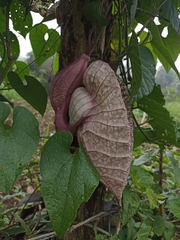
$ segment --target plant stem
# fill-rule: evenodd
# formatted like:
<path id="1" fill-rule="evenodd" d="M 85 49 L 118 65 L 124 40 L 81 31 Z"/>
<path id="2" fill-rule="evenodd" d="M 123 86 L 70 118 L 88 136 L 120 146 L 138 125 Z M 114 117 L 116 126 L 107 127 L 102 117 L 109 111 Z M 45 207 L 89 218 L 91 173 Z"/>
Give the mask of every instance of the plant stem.
<path id="1" fill-rule="evenodd" d="M 160 146 L 159 155 L 159 178 L 160 176 L 159 180 L 159 184 L 161 191 L 160 189 L 160 193 L 162 193 L 162 189 L 163 177 L 163 150 Z M 163 216 L 163 204 L 159 204 L 159 208 L 160 216 L 164 217 Z"/>
<path id="2" fill-rule="evenodd" d="M 7 55 L 8 61 L 1 75 L 0 76 L 0 84 L 2 83 L 11 65 L 13 61 L 17 59 L 18 58 L 11 55 L 10 45 L 11 43 L 10 44 L 10 39 L 9 32 L 10 34 L 9 25 L 9 18 L 10 6 L 9 4 L 6 8 L 6 45 Z"/>

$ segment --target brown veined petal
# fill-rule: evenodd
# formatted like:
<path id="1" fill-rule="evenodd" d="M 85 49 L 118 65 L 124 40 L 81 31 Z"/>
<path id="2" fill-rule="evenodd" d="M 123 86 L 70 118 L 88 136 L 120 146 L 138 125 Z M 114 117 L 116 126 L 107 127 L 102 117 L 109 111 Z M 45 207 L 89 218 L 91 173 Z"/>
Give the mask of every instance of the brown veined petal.
<path id="1" fill-rule="evenodd" d="M 122 193 L 127 183 L 132 156 L 132 141 L 133 143 L 132 134 L 132 125 L 129 123 L 127 111 L 123 100 L 120 87 L 116 75 L 107 63 L 100 61 L 95 61 L 86 69 L 83 79 L 83 83 L 93 99 L 94 105 L 89 116 L 85 118 L 78 128 L 78 138 L 80 142 L 82 142 L 87 153 L 94 165 L 100 174 L 102 183 L 115 195 L 120 202 Z"/>

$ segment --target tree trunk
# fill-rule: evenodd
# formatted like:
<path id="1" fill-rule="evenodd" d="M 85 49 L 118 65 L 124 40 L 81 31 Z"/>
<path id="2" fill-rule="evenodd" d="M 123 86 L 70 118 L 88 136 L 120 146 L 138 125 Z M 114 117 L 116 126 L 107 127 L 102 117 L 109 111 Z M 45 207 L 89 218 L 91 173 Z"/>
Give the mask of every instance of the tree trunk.
<path id="1" fill-rule="evenodd" d="M 74 1 L 60 0 L 62 15 L 61 38 L 60 65 L 59 63 L 60 69 L 65 67 L 75 60 L 81 55 L 86 52 L 88 43 L 88 38 L 89 34 L 92 29 L 93 24 L 87 21 L 84 15 L 84 9 L 87 4 L 92 1 L 88 0 L 72 0 Z M 91 61 L 99 59 L 109 63 L 111 55 L 110 47 L 110 43 L 113 24 L 113 17 L 111 13 L 112 7 L 112 0 L 105 0 L 103 3 L 102 15 L 107 18 L 108 22 L 109 22 L 108 26 L 100 29 L 94 24 L 91 41 Z M 87 203 L 82 204 L 77 214 L 76 223 L 81 222 L 101 212 L 103 207 L 104 186 L 100 183 Z M 63 240 L 74 240 L 95 239 L 93 227 L 83 225 L 70 233 L 68 233 L 64 236 Z M 103 228 L 102 221 L 96 220 L 99 227 Z M 93 226 L 94 222 L 91 223 Z"/>

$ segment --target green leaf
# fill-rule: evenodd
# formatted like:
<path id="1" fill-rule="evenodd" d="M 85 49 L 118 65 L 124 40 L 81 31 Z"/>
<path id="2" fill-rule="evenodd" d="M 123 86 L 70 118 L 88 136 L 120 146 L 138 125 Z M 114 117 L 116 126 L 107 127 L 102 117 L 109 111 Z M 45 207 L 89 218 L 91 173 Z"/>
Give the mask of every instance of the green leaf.
<path id="1" fill-rule="evenodd" d="M 12 66 L 11 71 L 15 71 L 19 76 L 20 78 L 24 80 L 26 78 L 23 76 L 28 75 L 30 74 L 30 70 L 29 67 L 25 62 L 21 61 L 15 61 L 13 65 Z"/>
<path id="2" fill-rule="evenodd" d="M 148 188 L 152 188 L 152 187 L 154 184 L 154 182 L 152 178 L 151 174 L 142 168 L 138 166 L 131 165 L 130 175 L 135 186 L 141 190 L 144 191 Z"/>
<path id="3" fill-rule="evenodd" d="M 37 148 L 39 140 L 39 132 L 38 125 L 39 125 L 37 120 L 31 112 L 25 108 L 19 106 L 14 108 L 13 115 L 13 125 L 7 129 L 4 124 L 4 122 L 8 116 L 10 112 L 9 106 L 1 102 L 0 103 L 0 182 L 1 182 L 0 186 L 0 190 L 7 193 L 13 186 L 21 174 L 24 168 L 30 161 L 33 154 Z"/>
<path id="4" fill-rule="evenodd" d="M 85 16 L 88 21 L 93 22 L 96 20 L 100 13 L 100 11 L 101 3 L 95 2 L 91 2 L 87 4 L 85 8 L 84 13 Z"/>
<path id="5" fill-rule="evenodd" d="M 166 70 L 168 72 L 172 67 L 174 71 L 175 71 L 178 77 L 180 77 L 179 73 L 172 58 L 170 53 L 166 47 L 164 45 L 158 28 L 152 20 L 150 24 L 150 25 L 152 36 L 151 44 L 153 48 L 154 53 L 156 54 L 159 59 Z"/>
<path id="6" fill-rule="evenodd" d="M 174 29 L 180 34 L 180 23 L 179 14 L 177 9 L 174 5 L 172 1 L 173 0 L 168 0 L 164 1 L 164 3 L 162 7 L 162 11 L 165 13 L 166 19 L 170 21 Z"/>
<path id="7" fill-rule="evenodd" d="M 18 0 L 13 0 L 10 10 L 11 10 L 11 18 L 13 25 L 14 30 L 15 30 L 19 33 L 25 38 L 26 34 L 29 33 L 30 30 L 32 26 L 32 19 L 30 11 L 26 16 L 26 9 L 22 6 Z"/>
<path id="8" fill-rule="evenodd" d="M 27 80 L 27 85 L 23 85 L 23 82 L 22 82 L 20 77 L 14 72 L 9 72 L 8 74 L 8 78 L 11 85 L 22 98 L 23 98 L 33 107 L 42 115 L 43 115 L 46 109 L 47 101 L 47 94 L 45 89 L 40 82 L 33 77 L 31 76 L 25 76 L 26 82 Z"/>
<path id="9" fill-rule="evenodd" d="M 138 212 L 138 209 L 140 205 L 140 199 L 138 195 L 134 192 L 131 192 L 131 190 L 129 186 L 126 186 L 123 192 L 123 207 L 122 222 L 122 226 L 126 225 L 129 219 L 133 216 Z"/>
<path id="10" fill-rule="evenodd" d="M 91 2 L 87 4 L 84 11 L 84 14 L 87 20 L 91 22 L 97 21 L 97 26 L 102 28 L 103 27 L 104 27 L 108 25 L 108 22 L 106 18 L 101 15 L 101 8 L 102 4 L 97 2 Z"/>
<path id="11" fill-rule="evenodd" d="M 152 209 L 156 208 L 157 204 L 157 197 L 155 193 L 152 189 L 148 188 L 147 188 L 145 193 L 146 193 L 147 196 L 150 204 L 150 209 Z"/>
<path id="12" fill-rule="evenodd" d="M 150 239 L 148 237 L 152 229 L 151 226 L 143 226 L 138 232 L 137 238 L 138 236 L 137 240 L 145 240 Z"/>
<path id="13" fill-rule="evenodd" d="M 134 226 L 135 225 L 135 221 L 134 221 L 133 217 L 131 217 L 128 222 L 127 225 L 127 239 L 125 240 L 130 240 L 134 239 L 135 233 L 136 235 L 136 230 Z"/>
<path id="14" fill-rule="evenodd" d="M 169 51 L 174 62 L 175 62 L 180 52 L 179 44 L 180 40 L 180 34 L 179 34 L 173 29 L 171 25 L 169 27 L 168 25 L 167 31 L 168 29 L 168 34 L 166 38 L 163 38 L 162 36 L 162 41 L 165 46 Z"/>
<path id="15" fill-rule="evenodd" d="M 163 106 L 164 104 L 165 106 L 165 102 L 164 95 L 162 93 L 160 85 L 154 85 L 153 91 L 148 95 L 147 96 L 148 99 L 153 100 Z"/>
<path id="16" fill-rule="evenodd" d="M 172 118 L 170 124 L 170 125 L 173 124 L 173 126 L 175 133 L 175 137 L 168 132 L 166 128 L 165 128 L 159 124 L 158 125 L 157 121 L 153 120 L 149 120 L 149 123 L 156 132 L 157 136 L 157 140 L 153 142 L 156 142 L 156 144 L 159 142 L 161 146 L 161 144 L 166 145 L 173 145 L 179 147 L 180 147 L 180 138 L 178 138 L 178 134 L 180 133 L 178 129 L 177 130 L 176 122 L 172 121 Z"/>
<path id="17" fill-rule="evenodd" d="M 73 154 L 70 153 L 70 145 L 73 139 L 72 135 L 66 131 L 59 131 L 50 138 L 45 145 L 43 149 L 40 165 L 41 174 L 42 178 L 42 192 L 46 207 L 49 213 L 50 218 L 54 229 L 60 238 L 61 238 L 76 217 L 76 213 L 81 203 L 88 201 L 91 195 L 97 186 L 99 182 L 99 175 L 89 159 L 82 146 L 77 153 Z"/>
<path id="18" fill-rule="evenodd" d="M 145 97 L 138 102 L 138 106 L 142 111 L 146 112 L 149 116 L 153 118 L 157 127 L 156 130 L 161 129 L 163 130 L 163 135 L 159 136 L 160 137 L 163 139 L 168 139 L 168 135 L 171 135 L 172 137 L 172 138 L 176 139 L 176 135 L 174 126 L 172 118 L 170 116 L 169 112 L 159 104 L 156 102 L 146 97 Z M 160 133 L 162 133 L 161 131 Z"/>
<path id="19" fill-rule="evenodd" d="M 97 17 L 97 26 L 100 28 L 102 28 L 108 25 L 108 21 L 107 20 L 104 16 L 100 15 Z"/>
<path id="20" fill-rule="evenodd" d="M 171 222 L 165 221 L 165 230 L 164 234 L 165 240 L 173 239 L 174 236 L 176 232 L 176 227 Z"/>
<path id="21" fill-rule="evenodd" d="M 158 236 L 164 235 L 163 234 L 165 230 L 165 223 L 164 219 L 160 216 L 158 215 L 157 217 L 156 215 L 153 226 L 154 233 Z"/>
<path id="22" fill-rule="evenodd" d="M 179 163 L 174 157 L 173 153 L 167 150 L 166 149 L 165 153 L 169 160 L 170 160 L 173 167 L 174 173 L 174 182 L 177 187 L 180 187 L 180 172 Z"/>
<path id="23" fill-rule="evenodd" d="M 135 96 L 138 92 L 139 89 L 141 85 L 142 79 L 142 67 L 140 57 L 140 51 L 138 45 L 138 40 L 136 35 L 134 31 L 133 30 L 132 35 L 130 41 L 128 50 L 128 54 L 130 58 L 132 67 L 132 73 L 133 77 L 132 82 L 132 87 L 130 95 L 130 99 Z"/>
<path id="24" fill-rule="evenodd" d="M 135 159 L 133 163 L 134 166 L 138 166 L 147 162 L 151 160 L 152 156 L 156 155 L 158 153 L 159 149 L 152 149 L 154 150 L 145 153 L 138 158 Z"/>
<path id="25" fill-rule="evenodd" d="M 152 92 L 154 86 L 155 80 L 155 74 L 156 72 L 154 59 L 149 49 L 143 46 L 139 46 L 138 48 L 139 48 L 140 57 L 142 73 L 142 79 L 141 84 L 138 90 L 137 94 L 133 95 L 130 101 L 130 103 L 137 101 L 143 97 L 147 95 Z"/>
<path id="26" fill-rule="evenodd" d="M 130 28 L 134 22 L 134 20 L 137 9 L 138 0 L 133 0 L 130 8 Z"/>
<path id="27" fill-rule="evenodd" d="M 0 31 L 1 33 L 5 31 L 5 27 L 6 27 L 4 23 L 5 23 L 6 19 L 5 14 L 5 12 L 3 8 L 0 8 Z"/>
<path id="28" fill-rule="evenodd" d="M 20 53 L 19 41 L 18 40 L 15 34 L 10 31 L 9 31 L 8 35 L 9 33 L 10 47 L 10 52 L 11 56 L 16 57 L 14 58 L 18 58 Z M 6 32 L 5 32 L 1 35 L 3 35 L 4 41 L 5 43 L 6 41 Z"/>
<path id="29" fill-rule="evenodd" d="M 29 6 L 31 2 L 31 0 L 19 0 L 19 1 L 22 5 L 24 8 L 29 7 Z"/>
<path id="30" fill-rule="evenodd" d="M 12 108 L 14 107 L 14 104 L 8 99 L 1 94 L 0 95 L 0 101 L 9 103 Z"/>
<path id="31" fill-rule="evenodd" d="M 4 1 L 5 0 L 1 0 L 0 3 L 0 7 L 5 7 L 11 4 L 12 0 L 8 0 Z"/>
<path id="32" fill-rule="evenodd" d="M 157 137 L 156 131 L 153 130 L 149 128 L 141 128 L 141 129 L 147 137 L 149 137 L 147 138 L 145 137 L 139 129 L 140 128 L 135 127 L 134 130 L 134 143 L 133 147 L 134 149 L 141 145 L 142 143 L 147 142 L 151 143 L 151 142 L 156 139 Z M 149 138 L 150 140 L 153 140 L 151 141 L 150 141 L 147 139 Z"/>
<path id="33" fill-rule="evenodd" d="M 167 202 L 166 207 L 176 218 L 180 219 L 180 198 L 178 195 L 177 197 L 172 199 Z"/>
<path id="34" fill-rule="evenodd" d="M 38 66 L 39 66 L 44 62 L 50 57 L 54 55 L 57 51 L 59 46 L 60 37 L 57 31 L 53 29 L 47 29 L 49 28 L 45 25 L 43 24 L 37 24 L 31 29 L 30 34 L 30 40 L 32 47 Z M 45 40 L 45 37 L 47 37 L 47 40 Z"/>
<path id="35" fill-rule="evenodd" d="M 55 56 L 53 63 L 53 73 L 56 74 L 59 70 L 59 53 L 56 53 Z"/>

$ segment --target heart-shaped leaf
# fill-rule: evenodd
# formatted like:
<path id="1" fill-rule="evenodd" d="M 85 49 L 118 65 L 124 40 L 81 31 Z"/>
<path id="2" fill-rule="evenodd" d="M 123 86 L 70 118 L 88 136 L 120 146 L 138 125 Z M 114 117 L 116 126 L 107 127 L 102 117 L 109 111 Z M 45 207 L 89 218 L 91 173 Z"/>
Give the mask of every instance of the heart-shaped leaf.
<path id="1" fill-rule="evenodd" d="M 10 113 L 10 109 L 8 105 L 4 103 L 0 102 L 0 184 L 0 190 L 7 193 L 12 187 L 21 174 L 24 168 L 29 162 L 33 154 L 37 148 L 39 140 L 39 136 L 38 121 L 30 111 L 23 107 L 18 106 L 14 108 L 13 115 L 13 122 L 12 127 L 4 124 L 4 122 Z"/>
<path id="2" fill-rule="evenodd" d="M 76 217 L 76 213 L 81 203 L 88 201 L 88 200 L 97 186 L 99 182 L 99 175 L 82 147 L 81 146 L 77 153 L 73 154 L 70 153 L 70 145 L 72 142 L 72 136 L 69 132 L 65 131 L 59 131 L 50 138 L 45 145 L 43 149 L 40 165 L 42 180 L 42 190 L 43 196 L 45 203 L 47 209 L 54 229 L 60 238 L 61 238 Z"/>
<path id="3" fill-rule="evenodd" d="M 90 2 L 86 7 L 84 11 L 84 14 L 87 20 L 91 22 L 97 21 L 97 26 L 101 28 L 107 26 L 108 24 L 108 22 L 106 18 L 102 16 L 100 11 L 101 9 L 101 3 L 95 2 Z"/>
<path id="4" fill-rule="evenodd" d="M 47 94 L 45 89 L 40 82 L 33 77 L 31 76 L 25 76 L 26 82 L 27 80 L 27 85 L 24 85 L 19 76 L 14 72 L 9 72 L 8 74 L 8 78 L 11 85 L 22 98 L 23 98 L 33 107 L 42 115 L 43 115 L 46 109 L 47 101 Z"/>
<path id="5" fill-rule="evenodd" d="M 38 66 L 39 66 L 44 62 L 50 57 L 54 55 L 57 51 L 59 46 L 60 37 L 57 31 L 53 29 L 48 29 L 48 27 L 46 25 L 42 24 L 38 24 L 33 27 L 30 32 L 30 40 L 33 50 Z M 47 36 L 47 40 L 46 38 Z"/>

